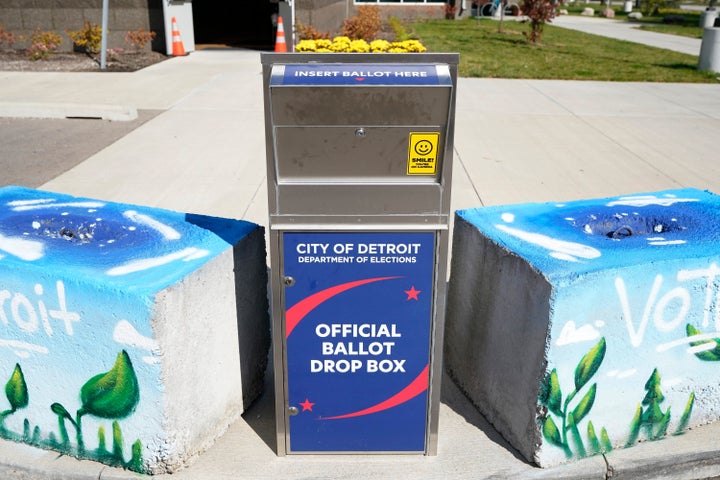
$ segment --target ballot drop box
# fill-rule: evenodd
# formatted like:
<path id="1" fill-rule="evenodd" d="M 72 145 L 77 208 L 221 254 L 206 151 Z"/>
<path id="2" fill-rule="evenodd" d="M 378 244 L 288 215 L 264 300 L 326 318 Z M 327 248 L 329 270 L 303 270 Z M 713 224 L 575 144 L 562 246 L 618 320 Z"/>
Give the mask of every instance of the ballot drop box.
<path id="1" fill-rule="evenodd" d="M 262 54 L 263 63 L 269 210 L 269 237 L 278 454 L 323 453 L 405 453 L 436 455 L 447 265 L 454 113 L 458 55 L 452 54 Z"/>

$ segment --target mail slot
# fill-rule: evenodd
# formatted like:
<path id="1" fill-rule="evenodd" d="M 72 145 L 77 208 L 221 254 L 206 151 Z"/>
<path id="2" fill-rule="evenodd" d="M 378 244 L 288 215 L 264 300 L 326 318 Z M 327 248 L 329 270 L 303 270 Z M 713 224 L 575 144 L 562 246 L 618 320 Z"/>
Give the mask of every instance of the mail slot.
<path id="1" fill-rule="evenodd" d="M 436 454 L 442 358 L 455 96 L 458 56 L 454 54 L 262 54 L 265 110 L 274 360 L 278 454 L 323 453 L 399 453 Z"/>

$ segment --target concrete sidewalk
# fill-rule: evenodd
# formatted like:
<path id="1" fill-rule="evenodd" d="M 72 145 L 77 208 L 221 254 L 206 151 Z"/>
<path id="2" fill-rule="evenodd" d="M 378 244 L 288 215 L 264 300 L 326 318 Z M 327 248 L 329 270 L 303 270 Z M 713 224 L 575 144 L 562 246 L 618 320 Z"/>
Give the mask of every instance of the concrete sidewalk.
<path id="1" fill-rule="evenodd" d="M 591 17 L 562 15 L 553 19 L 552 24 L 561 27 L 612 38 L 693 55 L 699 55 L 702 40 L 674 35 L 645 31 L 639 29 L 640 24 L 622 20 L 614 20 Z M 596 7 L 598 5 L 590 5 Z"/>
<path id="2" fill-rule="evenodd" d="M 720 167 L 717 161 L 717 135 L 720 130 L 720 85 L 540 81 L 462 78 L 458 86 L 452 209 L 531 201 L 563 201 L 690 186 L 720 192 Z M 202 50 L 182 58 L 174 58 L 134 74 L 61 74 L 0 72 L 0 110 L 30 102 L 52 108 L 60 103 L 130 106 L 138 110 L 157 109 L 165 111 L 77 166 L 42 186 L 46 190 L 202 214 L 245 219 L 267 226 L 261 65 L 258 52 L 237 50 Z M 720 476 L 720 424 L 704 426 L 682 435 L 543 471 L 527 463 L 481 417 L 449 380 L 443 383 L 438 456 L 295 456 L 280 458 L 274 454 L 274 422 L 272 382 L 268 380 L 266 394 L 188 469 L 156 478 L 205 480 L 245 478 L 467 478 L 479 479 L 552 478 L 669 478 L 702 479 Z M 0 477 L 31 479 L 132 479 L 139 475 L 10 442 L 0 442 Z"/>

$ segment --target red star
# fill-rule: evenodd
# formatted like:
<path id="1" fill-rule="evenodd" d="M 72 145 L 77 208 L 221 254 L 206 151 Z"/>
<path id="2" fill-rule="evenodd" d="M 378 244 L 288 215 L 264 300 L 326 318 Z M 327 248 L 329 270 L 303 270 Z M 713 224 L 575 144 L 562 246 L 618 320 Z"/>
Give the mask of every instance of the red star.
<path id="1" fill-rule="evenodd" d="M 304 402 L 300 403 L 300 406 L 302 406 L 302 411 L 312 411 L 312 407 L 316 404 L 314 403 L 309 401 L 309 400 L 306 396 L 306 400 Z"/>
<path id="2" fill-rule="evenodd" d="M 414 286 L 412 286 L 410 290 L 403 291 L 408 295 L 407 299 L 408 301 L 412 299 L 417 300 L 415 301 L 419 300 L 418 296 L 421 292 L 420 290 L 416 290 Z"/>

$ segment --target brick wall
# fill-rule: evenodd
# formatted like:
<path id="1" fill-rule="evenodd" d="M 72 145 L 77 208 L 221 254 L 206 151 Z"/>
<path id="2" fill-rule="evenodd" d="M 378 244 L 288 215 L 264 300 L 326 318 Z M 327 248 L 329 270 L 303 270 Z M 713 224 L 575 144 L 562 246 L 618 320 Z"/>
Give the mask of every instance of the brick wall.
<path id="1" fill-rule="evenodd" d="M 102 0 L 0 0 L 0 23 L 6 30 L 27 38 L 37 29 L 59 33 L 63 40 L 60 50 L 69 52 L 72 48 L 72 44 L 65 31 L 82 29 L 85 21 L 100 25 L 102 21 Z M 162 0 L 113 0 L 110 5 L 108 19 L 108 48 L 126 48 L 124 37 L 127 31 L 140 29 L 155 31 L 157 35 L 152 46 L 153 50 L 165 51 L 162 6 Z M 18 42 L 16 46 L 22 48 L 27 44 Z"/>
<path id="2" fill-rule="evenodd" d="M 37 29 L 58 32 L 63 40 L 60 51 L 70 51 L 73 47 L 65 30 L 77 30 L 83 27 L 85 21 L 100 25 L 102 20 L 102 0 L 0 0 L 0 24 L 7 30 L 27 38 Z M 108 24 L 109 33 L 108 48 L 126 48 L 124 37 L 127 31 L 139 29 L 155 31 L 157 35 L 152 44 L 152 50 L 165 52 L 165 41 L 163 19 L 162 0 L 112 0 L 109 11 Z M 335 35 L 340 33 L 344 19 L 355 14 L 356 10 L 353 0 L 296 0 L 295 7 L 296 21 L 302 24 L 314 26 L 317 30 Z M 442 17 L 442 6 L 435 4 L 406 6 L 380 5 L 383 18 L 390 16 L 411 20 L 417 18 Z M 197 25 L 198 21 L 202 22 L 203 14 L 198 10 L 195 29 L 197 33 L 212 32 L 222 28 L 222 20 L 212 17 L 211 25 Z M 220 1 L 217 8 L 229 8 Z M 16 46 L 23 49 L 26 45 L 19 42 Z M 248 8 L 247 12 L 253 12 L 258 9 L 253 10 Z M 207 0 L 194 0 L 200 2 Z"/>
<path id="3" fill-rule="evenodd" d="M 352 4 L 352 0 L 296 0 L 295 9 L 296 22 L 305 25 L 309 25 L 314 27 L 319 31 L 324 32 L 339 33 L 344 19 L 348 16 Z"/>

